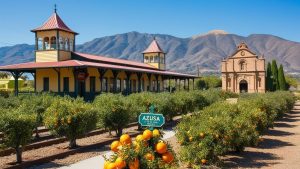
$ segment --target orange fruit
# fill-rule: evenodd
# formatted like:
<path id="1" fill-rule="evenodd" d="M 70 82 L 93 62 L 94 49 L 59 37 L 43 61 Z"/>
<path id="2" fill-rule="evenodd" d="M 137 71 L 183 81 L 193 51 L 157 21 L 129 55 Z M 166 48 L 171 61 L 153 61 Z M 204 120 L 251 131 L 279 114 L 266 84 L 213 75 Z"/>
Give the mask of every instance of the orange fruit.
<path id="1" fill-rule="evenodd" d="M 120 157 L 118 157 L 115 162 L 116 166 L 118 169 L 122 169 L 126 167 L 126 162 Z"/>
<path id="2" fill-rule="evenodd" d="M 143 135 L 139 134 L 141 135 L 136 136 L 136 139 L 134 140 L 139 141 L 143 141 Z"/>
<path id="3" fill-rule="evenodd" d="M 204 138 L 205 136 L 205 134 L 201 132 L 200 134 L 200 138 Z"/>
<path id="4" fill-rule="evenodd" d="M 117 152 L 118 150 L 119 145 L 120 147 L 120 142 L 118 141 L 113 141 L 110 147 L 113 152 Z"/>
<path id="5" fill-rule="evenodd" d="M 217 134 L 214 136 L 218 139 L 221 137 L 219 136 L 221 135 Z"/>
<path id="6" fill-rule="evenodd" d="M 107 169 L 109 164 L 111 163 L 109 161 L 105 161 L 104 164 L 104 169 Z"/>
<path id="7" fill-rule="evenodd" d="M 150 140 L 152 136 L 152 132 L 149 130 L 145 130 L 143 133 L 143 139 L 147 141 L 148 140 Z"/>
<path id="8" fill-rule="evenodd" d="M 107 169 L 117 169 L 117 167 L 115 163 L 110 163 L 107 165 Z"/>
<path id="9" fill-rule="evenodd" d="M 162 160 L 166 163 L 171 163 L 174 159 L 174 157 L 172 153 L 168 152 L 164 153 L 162 156 Z"/>
<path id="10" fill-rule="evenodd" d="M 126 145 L 131 144 L 131 139 L 129 135 L 127 134 L 123 134 L 120 138 L 120 142 L 122 145 Z"/>
<path id="11" fill-rule="evenodd" d="M 205 159 L 201 159 L 201 162 L 203 165 L 207 163 L 207 160 Z"/>
<path id="12" fill-rule="evenodd" d="M 189 137 L 189 141 L 193 141 L 193 137 L 191 137 L 193 136 Z"/>
<path id="13" fill-rule="evenodd" d="M 144 156 L 145 158 L 146 159 L 150 161 L 154 160 L 154 155 L 152 153 L 148 153 Z"/>
<path id="14" fill-rule="evenodd" d="M 160 131 L 158 129 L 154 129 L 152 133 L 153 133 L 153 137 L 159 137 L 160 135 Z"/>
<path id="15" fill-rule="evenodd" d="M 129 169 L 139 169 L 139 161 L 136 157 L 133 162 L 132 160 L 129 164 Z"/>
<path id="16" fill-rule="evenodd" d="M 166 152 L 167 150 L 167 146 L 164 142 L 160 142 L 156 144 L 155 148 L 156 152 L 162 154 Z"/>

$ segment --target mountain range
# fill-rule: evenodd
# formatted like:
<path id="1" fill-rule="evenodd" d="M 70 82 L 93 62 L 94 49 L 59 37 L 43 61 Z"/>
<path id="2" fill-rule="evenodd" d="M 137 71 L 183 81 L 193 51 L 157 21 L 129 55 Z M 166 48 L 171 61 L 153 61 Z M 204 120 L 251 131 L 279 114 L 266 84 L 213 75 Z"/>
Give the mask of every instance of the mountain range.
<path id="1" fill-rule="evenodd" d="M 221 30 L 216 30 L 203 34 L 197 35 L 187 38 L 181 38 L 169 35 L 161 34 L 152 34 L 135 32 L 131 32 L 98 38 L 76 46 L 76 50 L 80 52 L 111 57 L 138 61 L 142 62 L 142 56 L 141 52 L 146 49 L 153 39 L 155 37 L 163 50 L 167 53 L 166 57 L 167 69 L 182 72 L 196 74 L 199 67 L 200 73 L 219 73 L 221 60 L 231 55 L 236 50 L 236 46 L 241 42 L 245 42 L 251 50 L 258 55 L 263 55 L 268 62 L 273 59 L 277 60 L 278 64 L 282 64 L 286 72 L 300 73 L 300 43 L 287 40 L 276 36 L 264 34 L 252 34 L 246 37 L 227 33 Z M 32 61 L 34 60 L 34 45 L 22 44 L 4 47 L 0 47 L 0 65 L 4 65 Z"/>

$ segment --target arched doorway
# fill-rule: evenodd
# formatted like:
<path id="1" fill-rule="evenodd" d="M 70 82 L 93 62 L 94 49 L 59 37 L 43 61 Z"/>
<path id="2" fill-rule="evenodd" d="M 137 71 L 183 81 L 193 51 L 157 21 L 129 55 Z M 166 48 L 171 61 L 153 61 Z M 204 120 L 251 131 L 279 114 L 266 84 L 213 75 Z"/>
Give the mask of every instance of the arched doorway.
<path id="1" fill-rule="evenodd" d="M 247 93 L 248 91 L 248 84 L 246 80 L 241 80 L 239 84 L 240 92 L 241 93 Z"/>

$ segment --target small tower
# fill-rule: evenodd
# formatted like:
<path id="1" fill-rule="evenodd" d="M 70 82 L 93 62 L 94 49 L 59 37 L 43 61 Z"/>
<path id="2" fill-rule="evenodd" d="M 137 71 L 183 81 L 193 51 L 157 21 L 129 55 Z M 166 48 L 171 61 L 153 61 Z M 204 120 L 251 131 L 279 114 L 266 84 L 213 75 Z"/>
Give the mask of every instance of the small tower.
<path id="1" fill-rule="evenodd" d="M 160 47 L 155 38 L 154 38 L 150 45 L 148 47 L 144 52 L 143 50 L 143 62 L 147 64 L 151 65 L 158 69 L 165 70 L 166 67 L 165 62 L 165 54 L 166 54 Z"/>
<path id="2" fill-rule="evenodd" d="M 35 61 L 38 62 L 50 62 L 67 60 L 71 58 L 71 52 L 75 51 L 75 36 L 79 34 L 75 32 L 70 29 L 62 20 L 57 13 L 56 6 L 55 4 L 55 7 L 54 12 L 46 22 L 41 26 L 35 29 L 31 30 L 31 32 L 35 33 Z"/>

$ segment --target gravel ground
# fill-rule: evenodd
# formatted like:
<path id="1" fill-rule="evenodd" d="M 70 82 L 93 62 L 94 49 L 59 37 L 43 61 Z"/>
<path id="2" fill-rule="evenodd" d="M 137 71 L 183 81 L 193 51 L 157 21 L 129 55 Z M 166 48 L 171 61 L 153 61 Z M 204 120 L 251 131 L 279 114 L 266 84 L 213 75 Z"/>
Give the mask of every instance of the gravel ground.
<path id="1" fill-rule="evenodd" d="M 57 144 L 50 146 L 40 148 L 27 151 L 23 152 L 23 161 L 31 160 L 40 158 L 59 153 L 64 152 L 68 150 L 68 142 L 64 142 L 64 143 Z M 88 152 L 80 153 L 73 155 L 70 156 L 63 159 L 58 159 L 54 161 L 50 162 L 56 164 L 57 164 L 56 167 L 71 164 L 81 160 L 89 158 L 100 154 L 101 150 L 105 149 L 105 147 L 99 147 L 99 149 L 88 150 Z M 97 135 L 84 138 L 80 139 L 77 140 L 77 144 L 80 146 L 91 145 L 89 144 L 97 143 L 112 137 L 107 134 L 109 133 L 105 133 L 103 134 Z M 11 163 L 15 162 L 15 154 L 12 154 L 12 155 L 1 157 L 0 164 L 0 168 L 4 168 L 10 166 L 9 163 Z M 124 133 L 129 132 L 136 131 L 137 127 L 136 126 L 132 127 L 131 127 L 124 130 Z"/>

